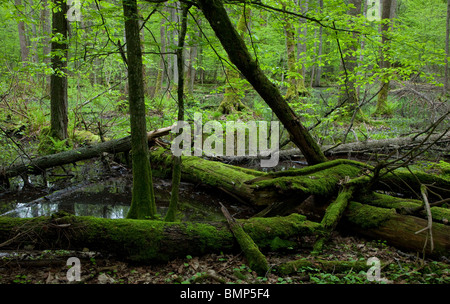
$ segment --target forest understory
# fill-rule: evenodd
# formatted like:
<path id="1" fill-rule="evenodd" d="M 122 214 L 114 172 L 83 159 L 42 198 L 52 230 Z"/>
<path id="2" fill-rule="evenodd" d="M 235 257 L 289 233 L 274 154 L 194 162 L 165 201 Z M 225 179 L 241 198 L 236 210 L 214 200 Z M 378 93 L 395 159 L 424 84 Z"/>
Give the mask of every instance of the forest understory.
<path id="1" fill-rule="evenodd" d="M 450 261 L 446 259 L 439 261 L 423 258 L 418 254 L 402 251 L 387 245 L 382 241 L 368 240 L 335 232 L 330 243 L 325 248 L 321 256 L 311 256 L 309 251 L 300 252 L 270 253 L 266 255 L 271 268 L 267 274 L 259 275 L 250 269 L 243 254 L 219 253 L 200 256 L 191 256 L 175 259 L 166 263 L 147 264 L 131 263 L 114 257 L 93 252 L 75 252 L 66 250 L 44 251 L 15 251 L 9 255 L 3 250 L 0 259 L 0 283 L 5 284 L 165 284 L 380 284 L 380 282 L 368 282 L 364 265 L 369 258 L 375 256 L 382 262 L 381 275 L 384 280 L 381 284 L 450 284 Z M 74 256 L 79 257 L 81 262 L 81 282 L 69 282 L 67 278 L 68 268 L 66 264 L 67 259 Z M 277 266 L 285 262 L 304 258 L 305 264 L 294 273 L 286 274 L 280 273 Z M 337 269 L 331 264 L 327 266 L 326 261 L 348 261 L 352 264 L 343 269 Z"/>

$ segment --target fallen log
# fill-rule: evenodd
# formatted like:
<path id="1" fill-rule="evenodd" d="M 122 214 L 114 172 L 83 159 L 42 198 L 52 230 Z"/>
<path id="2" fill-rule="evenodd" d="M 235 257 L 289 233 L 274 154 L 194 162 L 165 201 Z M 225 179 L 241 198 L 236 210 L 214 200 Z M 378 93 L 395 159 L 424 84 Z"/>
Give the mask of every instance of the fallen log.
<path id="1" fill-rule="evenodd" d="M 428 225 L 427 220 L 409 215 L 400 215 L 393 209 L 380 208 L 359 203 L 352 201 L 349 205 L 344 214 L 343 221 L 341 228 L 345 229 L 351 233 L 377 240 L 385 240 L 389 245 L 406 250 L 417 252 L 424 253 L 428 256 L 433 256 L 437 257 L 444 256 L 450 256 L 450 226 L 438 223 L 433 223 L 433 228 L 434 249 L 431 251 L 429 244 L 429 239 L 425 233 L 416 234 L 416 232 L 421 230 Z"/>
<path id="2" fill-rule="evenodd" d="M 236 222 L 236 221 L 229 213 L 225 206 L 221 205 L 221 209 L 230 227 L 230 229 L 235 237 L 247 260 L 250 268 L 258 274 L 264 276 L 267 272 L 269 268 L 268 262 L 265 257 L 261 252 L 250 236 L 244 231 L 240 223 Z"/>
<path id="3" fill-rule="evenodd" d="M 317 195 L 330 196 L 338 190 L 340 184 L 348 177 L 357 177 L 367 166 L 361 163 L 348 160 L 335 160 L 301 169 L 291 170 L 269 174 L 258 171 L 206 160 L 199 157 L 182 157 L 182 180 L 206 184 L 224 191 L 241 201 L 259 206 L 265 206 L 282 201 L 284 205 L 266 216 L 281 215 L 281 208 L 284 214 L 288 214 L 291 209 L 299 204 L 310 195 Z M 168 177 L 171 173 L 171 152 L 160 149 L 151 153 L 151 162 L 158 171 L 156 175 Z"/>
<path id="4" fill-rule="evenodd" d="M 184 257 L 187 253 L 200 256 L 207 253 L 230 252 L 237 252 L 239 247 L 233 235 L 225 222 L 196 223 L 192 222 L 169 222 L 149 220 L 111 219 L 75 216 L 57 214 L 51 217 L 25 218 L 16 218 L 0 217 L 0 247 L 20 249 L 32 246 L 36 249 L 56 249 L 79 250 L 86 248 L 93 251 L 113 253 L 120 257 L 135 261 L 148 262 L 168 261 L 178 257 Z M 425 234 L 414 234 L 428 224 L 425 219 L 397 214 L 394 209 L 381 208 L 350 202 L 337 229 L 378 240 L 386 240 L 388 244 L 404 250 L 415 252 L 424 252 L 430 257 L 450 256 L 450 226 L 436 223 L 433 224 L 434 251 L 430 251 L 429 246 L 425 246 L 427 238 Z M 253 218 L 245 220 L 236 220 L 241 224 L 243 229 L 252 239 L 262 252 L 273 251 L 290 247 L 311 249 L 317 240 L 325 235 L 321 224 L 307 220 L 305 216 L 293 214 L 285 217 L 261 218 Z"/>
<path id="5" fill-rule="evenodd" d="M 79 161 L 101 156 L 104 153 L 116 153 L 125 152 L 131 150 L 131 135 L 123 138 L 108 141 L 93 145 L 87 146 L 72 150 L 35 158 L 22 163 L 0 168 L 0 180 L 6 180 L 10 178 L 24 174 L 40 174 L 47 169 L 58 166 Z M 168 134 L 172 128 L 172 126 L 148 132 L 147 137 L 148 141 L 153 141 L 154 139 Z"/>
<path id="6" fill-rule="evenodd" d="M 450 134 L 435 134 L 437 135 L 432 135 L 427 138 L 427 135 L 415 136 L 409 136 L 394 138 L 361 141 L 335 145 L 325 145 L 321 147 L 326 156 L 332 156 L 357 154 L 366 153 L 388 153 L 392 151 L 397 151 L 399 152 L 403 150 L 411 149 L 419 145 L 435 143 L 434 148 L 438 148 L 438 144 L 444 146 L 442 149 L 445 155 L 449 156 L 450 148 L 449 150 L 450 142 Z M 301 155 L 300 149 L 290 149 L 288 150 L 280 151 L 280 158 L 296 155 Z"/>
<path id="7" fill-rule="evenodd" d="M 113 253 L 120 257 L 135 261 L 148 262 L 155 262 L 168 261 L 178 257 L 185 257 L 187 253 L 198 256 L 213 252 L 236 252 L 240 248 L 225 222 L 198 223 L 190 222 L 169 222 L 150 220 L 108 219 L 89 217 L 73 216 L 66 213 L 60 213 L 49 217 L 25 218 L 16 218 L 0 217 L 0 247 L 21 248 L 32 246 L 36 249 L 56 249 L 79 250 L 86 248 L 93 251 Z M 321 225 L 307 220 L 303 215 L 292 214 L 286 217 L 266 218 L 257 218 L 245 220 L 236 220 L 241 224 L 244 231 L 251 237 L 261 250 L 269 250 L 273 247 L 279 248 L 282 242 L 286 246 L 299 246 L 311 247 L 317 235 L 321 235 Z"/>
<path id="8" fill-rule="evenodd" d="M 358 199 L 359 202 L 367 204 L 378 207 L 389 208 L 394 208 L 397 213 L 404 215 L 412 215 L 416 216 L 425 217 L 426 215 L 423 205 L 422 201 L 414 199 L 402 198 L 395 197 L 379 193 L 373 193 L 361 196 Z M 450 209 L 437 206 L 431 206 L 431 212 L 433 221 L 448 225 L 450 218 Z"/>

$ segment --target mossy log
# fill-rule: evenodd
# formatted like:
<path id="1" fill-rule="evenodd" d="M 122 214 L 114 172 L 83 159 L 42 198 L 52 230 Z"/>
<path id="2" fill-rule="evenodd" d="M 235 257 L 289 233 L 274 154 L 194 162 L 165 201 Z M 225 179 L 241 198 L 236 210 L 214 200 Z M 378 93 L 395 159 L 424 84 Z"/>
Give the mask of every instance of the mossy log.
<path id="1" fill-rule="evenodd" d="M 222 205 L 221 209 L 224 215 L 227 220 L 228 224 L 245 256 L 249 264 L 249 267 L 258 274 L 262 276 L 266 274 L 269 269 L 269 265 L 266 258 L 261 252 L 258 247 L 250 236 L 245 232 L 240 223 L 236 222 L 236 221 L 229 213 L 225 206 Z"/>
<path id="2" fill-rule="evenodd" d="M 387 195 L 379 193 L 371 193 L 369 194 L 360 196 L 358 199 L 359 202 L 367 204 L 378 207 L 389 208 L 394 208 L 397 213 L 405 215 L 413 215 L 422 217 L 426 217 L 426 213 L 424 209 L 423 202 L 419 200 L 406 198 L 400 198 Z M 444 224 L 448 225 L 450 218 L 450 209 L 437 206 L 431 206 L 431 212 L 433 221 Z"/>
<path id="3" fill-rule="evenodd" d="M 335 160 L 301 169 L 291 170 L 270 174 L 255 170 L 247 169 L 191 156 L 183 156 L 182 161 L 182 180 L 205 184 L 220 189 L 244 202 L 259 206 L 267 206 L 279 202 L 283 202 L 282 213 L 288 214 L 291 209 L 299 204 L 310 195 L 318 195 L 329 196 L 333 194 L 339 189 L 339 185 L 348 177 L 352 178 L 357 177 L 366 166 L 361 163 L 348 160 Z M 151 153 L 151 161 L 160 176 L 169 176 L 171 165 L 171 152 L 160 149 Z M 281 210 L 278 209 L 267 215 L 281 215 Z"/>
<path id="4" fill-rule="evenodd" d="M 301 169 L 289 170 L 280 172 L 266 173 L 237 167 L 194 157 L 184 157 L 182 168 L 182 178 L 186 180 L 203 183 L 230 193 L 241 201 L 259 206 L 276 206 L 265 214 L 271 216 L 288 214 L 309 197 L 314 196 L 319 197 L 323 201 L 332 201 L 343 187 L 347 181 L 351 179 L 353 190 L 349 192 L 341 192 L 344 203 L 350 199 L 358 201 L 360 197 L 369 197 L 365 187 L 370 181 L 370 173 L 373 168 L 368 165 L 359 162 L 343 159 L 335 160 Z M 426 242 L 426 233 L 414 234 L 418 231 L 427 226 L 427 221 L 416 216 L 404 215 L 396 212 L 393 206 L 382 208 L 353 203 L 345 208 L 345 203 L 336 205 L 340 211 L 345 210 L 343 217 L 348 225 L 339 225 L 350 227 L 353 232 L 376 239 L 385 240 L 400 248 L 421 252 Z M 445 189 L 450 189 L 450 182 L 443 177 L 418 172 L 414 175 L 409 176 L 403 171 L 400 175 L 388 174 L 378 183 L 373 188 L 385 188 L 384 182 L 395 180 L 402 183 L 402 188 L 407 185 L 403 181 L 411 181 L 413 187 L 419 184 L 417 179 L 424 183 L 438 185 L 445 194 Z M 448 255 L 450 251 L 449 243 L 450 229 L 448 225 L 437 223 L 432 225 L 435 248 L 433 254 L 426 249 L 427 254 Z M 170 161 L 169 154 L 161 150 L 151 154 L 153 164 L 170 174 Z M 338 223 L 341 212 L 337 212 L 337 216 L 330 222 L 329 229 L 333 229 L 334 225 Z M 390 196 L 385 196 L 390 199 L 396 199 Z"/>
<path id="5" fill-rule="evenodd" d="M 418 252 L 424 253 L 428 256 L 450 256 L 450 226 L 438 223 L 433 223 L 432 229 L 433 233 L 434 247 L 433 251 L 430 250 L 430 241 L 426 233 L 416 233 L 428 225 L 427 220 L 414 216 L 398 214 L 394 209 L 380 208 L 359 203 L 354 201 L 349 203 L 341 223 L 343 228 L 355 234 L 379 240 L 385 240 L 389 244 L 395 247 Z"/>
<path id="6" fill-rule="evenodd" d="M 178 257 L 183 257 L 187 254 L 196 255 L 202 255 L 207 253 L 234 252 L 239 250 L 236 240 L 225 222 L 200 223 L 188 222 L 168 222 L 151 220 L 107 219 L 91 217 L 72 216 L 63 213 L 54 215 L 50 217 L 26 218 L 16 218 L 0 217 L 0 247 L 21 248 L 27 245 L 31 245 L 38 249 L 54 249 L 81 250 L 86 247 L 93 251 L 113 253 L 120 257 L 135 261 L 146 262 L 157 262 L 168 261 Z M 292 214 L 286 217 L 266 218 L 257 218 L 246 220 L 238 220 L 245 232 L 251 237 L 261 250 L 267 250 L 283 242 L 287 246 L 300 246 L 311 247 L 314 240 L 321 232 L 320 224 L 308 221 L 303 215 Z"/>
<path id="7" fill-rule="evenodd" d="M 354 190 L 354 186 L 348 186 L 341 190 L 337 197 L 327 208 L 325 214 L 322 219 L 321 223 L 326 231 L 325 235 L 318 240 L 314 246 L 313 252 L 317 254 L 321 251 L 324 243 L 330 237 L 331 233 L 337 226 L 343 214 L 347 207 L 348 203 L 352 197 Z"/>

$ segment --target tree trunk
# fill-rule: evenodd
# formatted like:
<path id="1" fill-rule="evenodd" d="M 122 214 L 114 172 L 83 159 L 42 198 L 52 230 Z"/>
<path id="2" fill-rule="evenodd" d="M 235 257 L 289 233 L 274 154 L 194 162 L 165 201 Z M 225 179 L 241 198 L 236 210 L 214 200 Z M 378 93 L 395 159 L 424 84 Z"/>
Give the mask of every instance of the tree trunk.
<path id="1" fill-rule="evenodd" d="M 275 85 L 266 77 L 258 64 L 252 57 L 242 38 L 233 26 L 228 16 L 221 0 L 214 0 L 213 1 L 201 0 L 197 1 L 206 17 L 228 55 L 231 61 L 241 72 L 274 112 L 278 118 L 290 134 L 292 140 L 302 152 L 309 164 L 325 163 L 326 159 L 316 142 L 308 131 L 301 123 L 299 119 L 284 99 Z"/>
<path id="2" fill-rule="evenodd" d="M 53 73 L 51 76 L 50 92 L 51 114 L 50 136 L 62 140 L 66 139 L 68 136 L 67 130 L 68 124 L 68 107 L 67 84 L 67 62 L 68 56 L 67 31 L 67 22 L 66 18 L 67 8 L 66 2 L 61 0 L 53 0 L 54 5 L 60 9 L 53 9 L 52 25 L 53 31 L 52 29 L 53 38 L 51 46 L 53 55 L 51 60 L 52 62 Z"/>
<path id="3" fill-rule="evenodd" d="M 110 153 L 112 154 L 130 151 L 132 147 L 131 142 L 131 135 L 120 139 L 103 142 L 95 145 L 83 147 L 73 150 L 66 151 L 51 155 L 44 156 L 16 165 L 0 168 L 0 179 L 5 180 L 16 176 L 30 174 L 42 174 L 46 169 L 72 163 L 83 160 L 101 156 L 104 153 Z M 168 127 L 150 132 L 146 135 L 149 142 L 154 140 L 155 138 L 169 134 L 172 127 Z"/>
<path id="4" fill-rule="evenodd" d="M 130 120 L 131 128 L 132 164 L 133 179 L 132 198 L 131 206 L 127 216 L 129 218 L 142 219 L 148 217 L 154 217 L 156 214 L 156 207 L 153 189 L 151 170 L 149 159 L 146 125 L 144 92 L 143 69 L 142 56 L 140 38 L 139 18 L 137 4 L 137 0 L 123 0 L 123 5 L 127 46 L 128 77 L 129 95 Z"/>
<path id="5" fill-rule="evenodd" d="M 145 262 L 160 262 L 182 257 L 188 252 L 193 255 L 224 252 L 236 252 L 238 247 L 233 235 L 223 222 L 199 223 L 180 223 L 146 220 L 110 219 L 74 216 L 59 213 L 49 217 L 27 218 L 16 218 L 0 217 L 0 247 L 18 249 L 32 244 L 36 249 L 64 249 L 81 250 L 86 247 L 94 251 L 111 252 L 134 261 Z M 413 233 L 426 226 L 426 221 L 415 217 L 396 214 L 393 210 L 363 205 L 352 201 L 343 217 L 342 227 L 358 234 L 378 240 L 386 240 L 399 248 L 423 252 L 426 236 Z M 253 218 L 246 220 L 238 220 L 245 231 L 262 251 L 273 251 L 288 248 L 311 248 L 316 239 L 323 234 L 321 224 L 309 221 L 304 216 L 297 214 L 292 214 L 285 217 L 263 218 Z M 450 226 L 435 223 L 433 227 L 434 251 L 430 253 L 429 246 L 424 250 L 428 256 L 450 256 Z"/>
<path id="6" fill-rule="evenodd" d="M 288 86 L 287 91 L 285 97 L 288 101 L 299 96 L 303 96 L 307 95 L 307 90 L 305 85 L 304 72 L 304 66 L 303 62 L 299 61 L 300 48 L 301 43 L 296 43 L 297 39 L 295 36 L 295 30 L 292 25 L 290 20 L 285 15 L 284 22 L 284 27 L 286 39 L 286 51 L 287 55 L 288 75 Z M 286 9 L 286 4 L 284 1 L 282 4 L 284 9 Z M 295 50 L 297 45 L 297 51 Z"/>
<path id="7" fill-rule="evenodd" d="M 341 100 L 347 99 L 347 103 L 350 107 L 350 111 L 354 112 L 354 111 L 358 109 L 359 114 L 362 114 L 361 110 L 358 108 L 359 104 L 359 97 L 357 94 L 357 90 L 355 82 L 355 77 L 351 77 L 356 73 L 356 69 L 358 65 L 358 61 L 357 52 L 359 44 L 359 38 L 357 33 L 351 33 L 352 36 L 348 52 L 346 59 L 342 58 L 342 64 L 346 73 L 343 87 L 341 89 L 342 93 Z M 356 18 L 361 13 L 362 7 L 362 0 L 352 0 L 348 2 L 355 7 L 349 9 L 348 14 Z"/>
<path id="8" fill-rule="evenodd" d="M 20 52 L 22 65 L 25 67 L 27 64 L 28 59 L 29 55 L 29 51 L 26 34 L 25 26 L 25 22 L 23 21 L 19 21 L 18 24 L 18 29 L 20 48 Z M 16 7 L 20 7 L 22 5 L 21 0 L 15 0 L 15 5 Z"/>
<path id="9" fill-rule="evenodd" d="M 446 53 L 445 62 L 445 73 L 444 86 L 443 90 L 446 95 L 449 89 L 450 82 L 449 77 L 449 62 L 448 58 L 450 57 L 450 46 L 449 48 L 450 40 L 450 0 L 448 0 L 447 3 L 447 8 L 446 29 L 446 36 L 445 49 Z"/>
<path id="10" fill-rule="evenodd" d="M 235 70 L 235 67 L 228 66 L 225 71 L 226 83 L 225 87 L 224 98 L 221 102 L 218 108 L 218 111 L 224 114 L 229 114 L 235 111 L 240 111 L 245 110 L 245 106 L 241 100 L 241 93 L 238 91 L 243 91 L 243 89 L 239 83 L 240 81 L 240 76 L 239 72 Z M 249 7 L 245 7 L 240 17 L 236 28 L 238 32 L 241 35 L 242 39 L 247 31 L 248 23 L 249 17 L 250 19 L 251 10 Z"/>
<path id="11" fill-rule="evenodd" d="M 50 217 L 26 218 L 28 219 L 0 217 L 0 247 L 16 248 L 22 248 L 27 245 L 32 245 L 39 249 L 68 249 L 81 250 L 86 247 L 94 251 L 111 252 L 128 259 L 141 262 L 161 262 L 183 257 L 188 253 L 199 256 L 207 253 L 236 252 L 239 248 L 235 239 L 225 223 L 221 222 L 201 223 L 185 222 L 187 223 L 144 220 L 116 219 L 112 220 L 100 218 L 72 216 L 62 213 Z M 311 247 L 316 235 L 320 235 L 320 225 L 306 220 L 304 216 L 293 214 L 286 217 L 266 218 L 257 218 L 245 220 L 238 220 L 244 230 L 262 250 L 268 250 L 275 245 L 280 249 L 279 243 L 284 243 L 284 248 L 290 246 L 297 247 Z"/>
<path id="12" fill-rule="evenodd" d="M 178 76 L 178 86 L 177 90 L 178 100 L 178 122 L 184 121 L 184 55 L 183 57 L 184 50 L 184 46 L 187 29 L 187 19 L 188 13 L 190 6 L 184 5 L 186 4 L 182 4 L 181 24 L 181 28 L 179 33 L 178 42 L 177 54 Z M 171 191 L 171 197 L 168 211 L 165 218 L 165 221 L 175 221 L 176 215 L 178 208 L 178 200 L 179 188 L 181 177 L 181 156 L 173 156 L 172 186 Z"/>
<path id="13" fill-rule="evenodd" d="M 388 36 L 390 26 L 390 22 L 392 15 L 393 0 L 384 0 L 382 3 L 382 11 L 381 18 L 384 23 L 382 23 L 381 28 L 382 42 L 380 52 L 380 67 L 382 70 L 383 75 L 381 78 L 381 88 L 379 94 L 378 93 L 377 106 L 375 111 L 375 115 L 390 115 L 389 111 L 387 107 L 387 99 L 390 87 L 389 74 L 387 70 L 389 69 L 391 65 L 388 56 L 389 45 L 388 47 L 389 40 Z"/>
<path id="14" fill-rule="evenodd" d="M 43 7 L 41 11 L 41 24 L 42 28 L 41 30 L 43 49 L 42 48 L 43 61 L 46 67 L 50 65 L 51 60 L 50 57 L 51 50 L 50 37 L 52 30 L 50 17 L 50 13 L 49 4 L 50 0 L 43 0 Z M 42 82 L 43 84 L 43 91 L 48 93 L 50 85 L 50 77 L 44 74 Z"/>
<path id="15" fill-rule="evenodd" d="M 318 58 L 318 62 L 314 77 L 314 81 L 313 86 L 318 87 L 320 87 L 320 83 L 322 72 L 321 60 L 322 60 L 323 39 L 323 28 L 324 27 L 320 26 L 319 31 L 319 39 L 318 52 L 317 56 Z M 323 8 L 323 0 L 319 0 L 319 7 L 321 11 Z"/>

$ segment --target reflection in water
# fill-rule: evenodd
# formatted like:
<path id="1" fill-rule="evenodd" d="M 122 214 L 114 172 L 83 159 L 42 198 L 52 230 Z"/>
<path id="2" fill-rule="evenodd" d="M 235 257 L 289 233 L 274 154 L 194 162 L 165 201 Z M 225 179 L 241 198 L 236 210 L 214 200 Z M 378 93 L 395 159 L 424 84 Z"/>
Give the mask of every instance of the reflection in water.
<path id="1" fill-rule="evenodd" d="M 112 178 L 75 187 L 71 190 L 56 196 L 48 195 L 48 199 L 43 199 L 41 194 L 37 200 L 16 198 L 12 200 L 0 200 L 0 215 L 12 217 L 31 218 L 29 217 L 48 216 L 60 210 L 79 216 L 89 216 L 112 219 L 125 218 L 130 207 L 131 199 L 131 183 L 129 179 L 123 178 Z M 233 202 L 227 203 L 227 198 L 218 196 L 216 190 L 212 196 L 208 189 L 200 188 L 188 183 L 181 183 L 180 192 L 180 201 L 179 206 L 183 214 L 183 220 L 207 221 L 224 220 L 220 208 L 219 201 L 227 205 L 235 215 L 242 211 L 242 207 L 234 206 Z M 155 198 L 157 206 L 157 213 L 163 217 L 167 211 L 170 199 L 171 182 L 166 180 L 154 178 Z"/>

